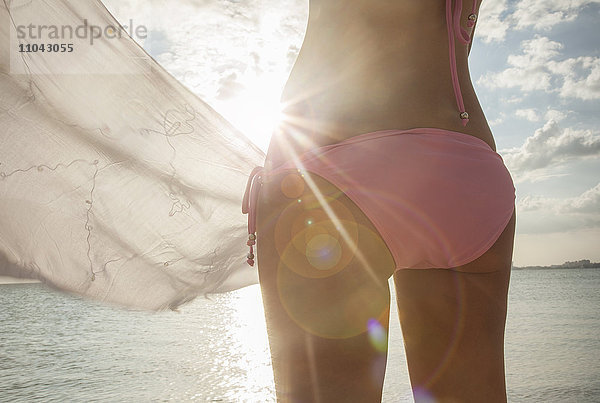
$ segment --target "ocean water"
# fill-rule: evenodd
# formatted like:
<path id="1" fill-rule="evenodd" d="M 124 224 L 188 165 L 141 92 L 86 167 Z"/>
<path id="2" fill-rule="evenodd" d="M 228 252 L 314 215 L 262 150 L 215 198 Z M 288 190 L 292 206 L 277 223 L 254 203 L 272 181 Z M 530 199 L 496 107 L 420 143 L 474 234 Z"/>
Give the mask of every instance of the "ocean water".
<path id="1" fill-rule="evenodd" d="M 119 402 L 174 401 L 265 402 L 274 401 L 274 391 L 260 293 L 258 286 L 194 301 L 179 312 L 147 313 L 121 310 L 55 292 L 39 284 L 0 285 L 0 402 L 77 402 L 102 401 Z M 512 274 L 506 336 L 506 362 L 508 395 L 510 402 L 600 402 L 600 269 L 558 269 L 553 270 L 516 270 Z M 383 402 L 411 402 L 412 398 L 397 315 L 394 309 L 391 315 L 390 347 Z"/>

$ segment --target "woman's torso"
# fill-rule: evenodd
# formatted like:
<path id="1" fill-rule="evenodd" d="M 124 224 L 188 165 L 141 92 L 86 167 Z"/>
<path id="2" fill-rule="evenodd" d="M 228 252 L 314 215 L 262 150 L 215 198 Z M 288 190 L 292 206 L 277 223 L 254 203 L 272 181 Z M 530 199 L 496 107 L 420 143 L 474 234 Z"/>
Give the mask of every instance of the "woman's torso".
<path id="1" fill-rule="evenodd" d="M 461 132 L 480 138 L 495 150 L 494 140 L 470 81 L 467 61 L 468 46 L 456 40 L 456 62 L 462 97 L 470 119 L 465 127 L 461 121 L 452 84 L 446 22 L 446 0 L 310 0 L 309 20 L 304 41 L 281 98 L 285 118 L 273 134 L 267 158 L 268 165 L 275 166 L 308 150 L 335 143 L 360 134 L 387 129 L 407 129 L 421 127 L 433 127 Z M 462 26 L 466 28 L 465 22 L 472 6 L 471 0 L 465 0 L 463 6 Z"/>

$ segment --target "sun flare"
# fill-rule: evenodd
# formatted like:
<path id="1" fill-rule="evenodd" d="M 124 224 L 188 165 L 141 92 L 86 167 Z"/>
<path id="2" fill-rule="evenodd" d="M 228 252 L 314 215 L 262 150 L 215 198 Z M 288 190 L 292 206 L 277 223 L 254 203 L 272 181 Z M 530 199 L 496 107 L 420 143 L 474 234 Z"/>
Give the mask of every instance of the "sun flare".
<path id="1" fill-rule="evenodd" d="M 233 98 L 221 102 L 217 101 L 215 105 L 220 113 L 262 150 L 266 151 L 272 134 L 283 118 L 282 106 L 279 100 L 285 79 L 270 74 L 264 76 L 256 77 L 251 80 L 245 81 L 246 85 L 245 89 Z"/>

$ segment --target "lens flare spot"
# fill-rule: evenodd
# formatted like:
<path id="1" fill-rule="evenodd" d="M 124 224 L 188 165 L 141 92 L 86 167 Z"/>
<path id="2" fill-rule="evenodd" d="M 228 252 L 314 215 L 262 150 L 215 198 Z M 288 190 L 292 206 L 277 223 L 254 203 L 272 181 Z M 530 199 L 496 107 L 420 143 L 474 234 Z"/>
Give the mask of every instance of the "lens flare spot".
<path id="1" fill-rule="evenodd" d="M 355 256 L 355 249 L 345 242 L 329 220 L 315 220 L 312 225 L 297 225 L 298 229 L 293 231 L 293 237 L 285 243 L 280 240 L 275 243 L 280 242 L 281 254 L 281 260 L 288 268 L 304 277 L 313 278 L 319 278 L 328 277 L 342 271 Z M 353 243 L 357 241 L 357 224 L 353 221 L 342 221 L 342 227 L 351 235 Z"/>
<path id="2" fill-rule="evenodd" d="M 295 273 L 308 278 L 322 278 L 331 276 L 341 271 L 355 258 L 358 245 L 358 225 L 352 212 L 339 200 L 326 196 L 319 201 L 314 194 L 306 192 L 301 199 L 302 203 L 298 203 L 296 198 L 278 215 L 275 227 L 275 247 L 283 264 Z M 321 203 L 328 205 L 326 210 Z"/>
<path id="3" fill-rule="evenodd" d="M 281 241 L 282 253 L 277 269 L 277 287 L 280 300 L 289 317 L 307 332 L 329 339 L 347 338 L 362 334 L 371 339 L 374 344 L 383 350 L 380 354 L 385 355 L 385 331 L 380 328 L 389 316 L 389 296 L 365 269 L 361 264 L 350 264 L 356 261 L 356 249 L 348 246 L 346 242 L 337 231 L 329 232 L 336 227 L 325 221 L 319 221 L 296 234 L 295 238 Z M 365 247 L 370 247 L 377 242 L 371 239 L 376 235 L 368 228 L 353 221 L 340 221 L 341 227 L 345 229 L 354 241 L 365 243 Z M 297 248 L 303 246 L 302 252 Z"/>
<path id="4" fill-rule="evenodd" d="M 413 388 L 413 395 L 416 402 L 423 403 L 437 403 L 437 401 L 434 397 L 427 389 L 420 387 L 417 387 Z"/>
<path id="5" fill-rule="evenodd" d="M 342 255 L 341 246 L 337 240 L 328 234 L 315 235 L 307 244 L 306 249 L 306 256 L 309 263 L 315 268 L 319 270 L 328 270 L 337 265 L 340 260 Z"/>
<path id="6" fill-rule="evenodd" d="M 295 199 L 302 195 L 305 187 L 305 183 L 301 176 L 296 173 L 290 173 L 284 177 L 281 181 L 280 186 L 282 192 L 286 197 L 291 199 Z"/>
<path id="7" fill-rule="evenodd" d="M 385 352 L 387 349 L 387 333 L 384 327 L 380 323 L 377 319 L 370 318 L 367 323 L 368 334 L 370 342 L 375 349 L 380 352 Z"/>
<path id="8" fill-rule="evenodd" d="M 303 211 L 293 220 L 290 233 L 292 243 L 298 252 L 304 254 L 306 249 L 306 243 L 315 236 L 319 234 L 329 234 L 333 236 L 337 236 L 326 213 L 321 210 L 313 210 L 309 211 Z"/>

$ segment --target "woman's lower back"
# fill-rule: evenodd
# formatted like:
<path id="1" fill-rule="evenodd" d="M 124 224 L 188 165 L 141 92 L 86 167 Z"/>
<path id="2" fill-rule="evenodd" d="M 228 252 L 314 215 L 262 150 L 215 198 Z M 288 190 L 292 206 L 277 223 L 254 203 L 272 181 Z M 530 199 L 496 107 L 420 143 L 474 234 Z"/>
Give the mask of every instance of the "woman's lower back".
<path id="1" fill-rule="evenodd" d="M 495 150 L 494 141 L 470 81 L 467 63 L 468 47 L 460 42 L 456 44 L 457 71 L 463 98 L 470 117 L 469 124 L 463 127 L 457 108 L 450 70 L 448 35 L 445 22 L 445 4 L 444 0 L 396 1 L 348 0 L 342 5 L 333 0 L 311 0 L 308 27 L 304 41 L 281 97 L 285 118 L 273 135 L 268 158 L 276 164 L 319 146 L 336 143 L 359 134 L 388 129 L 406 129 L 424 127 L 442 128 L 472 135 L 485 141 Z M 463 15 L 467 16 L 470 2 L 465 2 Z"/>

